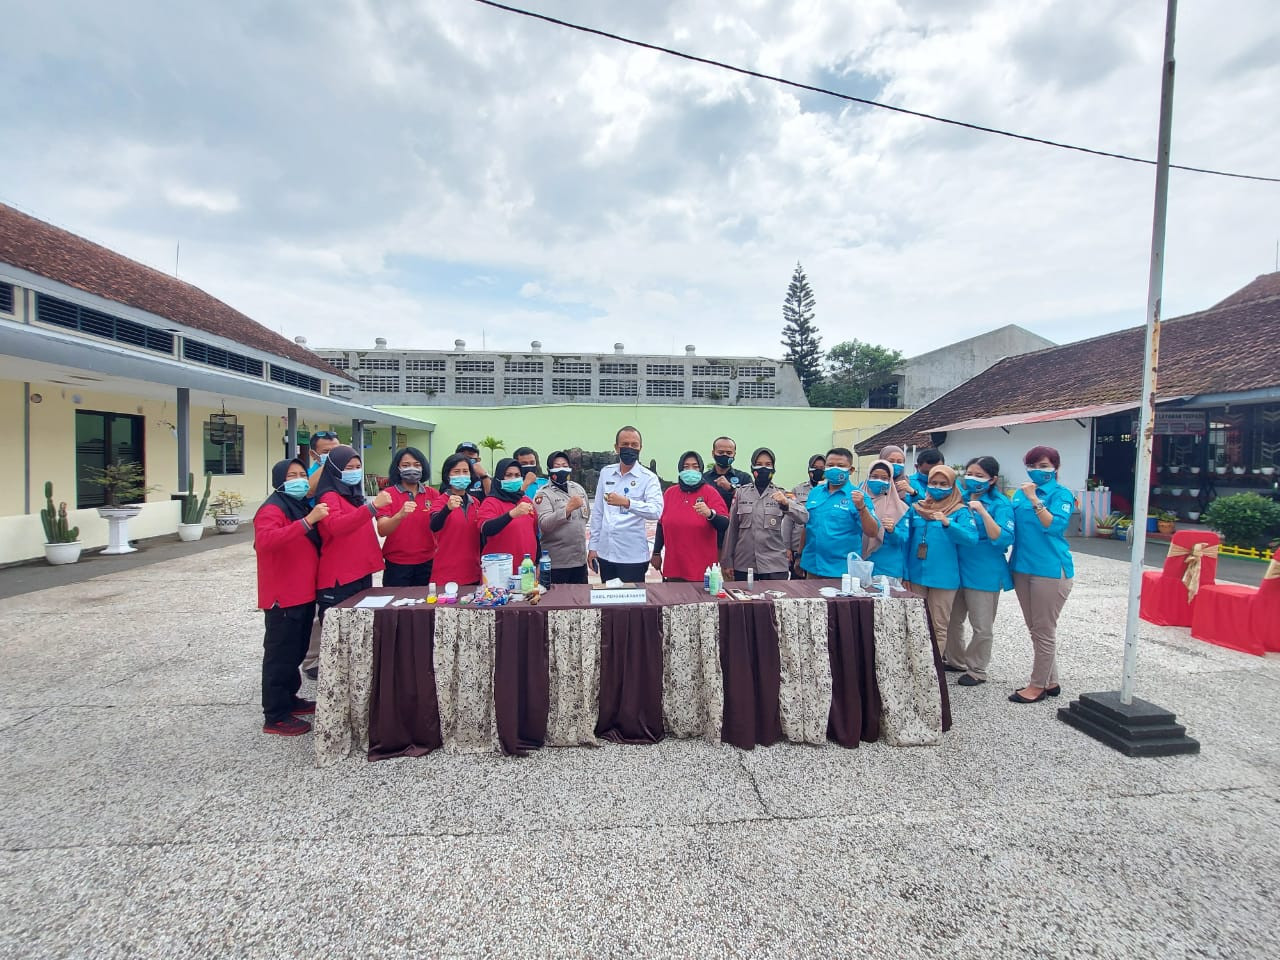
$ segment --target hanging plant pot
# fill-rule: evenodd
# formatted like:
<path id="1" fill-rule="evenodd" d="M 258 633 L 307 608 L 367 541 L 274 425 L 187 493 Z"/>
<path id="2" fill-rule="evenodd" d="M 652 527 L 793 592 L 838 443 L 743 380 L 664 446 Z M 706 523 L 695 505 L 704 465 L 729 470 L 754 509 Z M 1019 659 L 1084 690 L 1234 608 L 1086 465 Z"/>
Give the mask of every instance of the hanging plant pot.
<path id="1" fill-rule="evenodd" d="M 180 540 L 186 542 L 198 541 L 201 537 L 204 529 L 204 523 L 179 523 L 177 531 Z"/>

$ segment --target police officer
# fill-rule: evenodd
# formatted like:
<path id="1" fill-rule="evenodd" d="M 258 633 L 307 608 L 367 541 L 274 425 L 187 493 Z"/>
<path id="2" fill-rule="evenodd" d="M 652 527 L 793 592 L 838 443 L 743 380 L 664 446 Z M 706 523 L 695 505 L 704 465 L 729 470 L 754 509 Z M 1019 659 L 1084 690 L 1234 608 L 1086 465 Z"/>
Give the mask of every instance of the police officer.
<path id="1" fill-rule="evenodd" d="M 734 499 L 723 551 L 729 562 L 725 572 L 726 577 L 739 581 L 746 580 L 747 569 L 753 569 L 755 577 L 764 580 L 784 580 L 788 578 L 787 561 L 787 544 L 783 529 L 784 518 L 793 516 L 795 523 L 804 524 L 808 519 L 808 512 L 802 503 L 791 499 L 788 494 L 774 484 L 775 458 L 771 450 L 761 447 L 752 454 L 752 485 L 739 487 Z"/>

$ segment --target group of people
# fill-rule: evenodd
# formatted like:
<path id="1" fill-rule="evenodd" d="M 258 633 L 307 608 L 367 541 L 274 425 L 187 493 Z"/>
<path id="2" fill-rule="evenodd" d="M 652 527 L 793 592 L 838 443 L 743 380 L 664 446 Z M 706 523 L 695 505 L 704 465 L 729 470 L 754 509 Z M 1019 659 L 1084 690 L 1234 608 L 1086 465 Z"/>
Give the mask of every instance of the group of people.
<path id="1" fill-rule="evenodd" d="M 1034 646 L 1031 680 L 1008 699 L 1027 704 L 1060 694 L 1054 656 L 1056 621 L 1072 585 L 1073 567 L 1064 534 L 1075 508 L 1071 492 L 1057 482 L 1058 451 L 1036 446 L 1024 457 L 1029 479 L 1009 499 L 999 488 L 1000 465 L 991 457 L 974 457 L 959 477 L 936 450 L 922 450 L 909 477 L 902 448 L 886 446 L 862 483 L 853 482 L 854 453 L 838 447 L 810 457 L 806 481 L 788 491 L 774 483 L 778 460 L 767 446 L 753 451 L 746 471 L 735 468 L 737 446 L 729 436 L 715 438 L 709 467 L 697 451 L 686 451 L 675 464 L 677 481 L 664 491 L 659 477 L 639 462 L 643 441 L 640 430 L 626 425 L 615 434 L 617 462 L 602 468 L 593 498 L 574 480 L 568 452 L 551 452 L 544 473 L 536 450 L 521 446 L 487 473 L 475 443 L 461 443 L 441 466 L 438 488 L 430 485 L 430 464 L 420 450 L 408 446 L 392 454 L 386 487 L 368 498 L 360 453 L 324 430 L 311 435 L 309 459 L 282 460 L 272 468 L 272 492 L 254 517 L 259 603 L 266 620 L 262 688 L 265 733 L 305 734 L 314 702 L 300 698 L 300 667 L 314 677 L 321 623 L 328 609 L 371 586 L 373 574 L 382 570 L 384 587 L 480 583 L 482 554 L 510 554 L 514 574 L 525 557 L 549 556 L 552 584 L 586 584 L 592 572 L 604 580 L 643 581 L 651 565 L 668 581 L 701 582 L 708 567 L 718 563 L 726 580 L 841 577 L 851 552 L 871 562 L 874 574 L 893 577 L 925 598 L 945 666 L 967 687 L 985 683 L 999 594 L 1015 590 Z"/>

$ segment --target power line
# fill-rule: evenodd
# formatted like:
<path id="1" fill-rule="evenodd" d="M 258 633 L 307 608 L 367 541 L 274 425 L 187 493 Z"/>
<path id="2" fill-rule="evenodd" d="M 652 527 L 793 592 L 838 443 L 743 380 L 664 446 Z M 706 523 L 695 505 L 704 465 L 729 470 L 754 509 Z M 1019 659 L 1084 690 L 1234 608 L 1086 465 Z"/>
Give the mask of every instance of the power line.
<path id="1" fill-rule="evenodd" d="M 627 37 L 490 0 L 473 0 L 480 4 L 532 19 L 644 49 L 766 81 L 863 105 L 974 131 L 1096 156 L 1155 166 L 1155 160 L 1061 142 L 918 111 L 784 78 Z M 1170 164 L 1171 169 L 1246 180 L 1280 183 L 1280 178 L 1231 172 L 1176 164 Z"/>

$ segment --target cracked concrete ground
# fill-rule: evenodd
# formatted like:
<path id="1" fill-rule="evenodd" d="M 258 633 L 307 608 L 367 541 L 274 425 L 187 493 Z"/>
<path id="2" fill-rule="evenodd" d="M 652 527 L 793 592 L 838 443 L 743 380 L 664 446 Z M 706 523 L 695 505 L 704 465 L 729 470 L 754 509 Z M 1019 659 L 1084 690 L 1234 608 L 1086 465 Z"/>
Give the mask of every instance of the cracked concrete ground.
<path id="1" fill-rule="evenodd" d="M 1272 720 L 1280 701 L 1280 657 L 1255 658 L 1193 642 L 1185 630 L 1144 626 L 1139 694 L 1175 711 L 1204 745 L 1200 756 L 1131 761 L 1056 721 L 1052 703 L 1015 707 L 1004 697 L 1027 677 L 1031 652 L 1012 594 L 1001 603 L 991 684 L 953 690 L 954 728 L 939 749 L 781 745 L 745 752 L 695 741 L 540 752 L 526 759 L 443 755 L 316 769 L 309 739 L 263 737 L 257 696 L 262 618 L 253 610 L 253 550 L 242 543 L 0 601 L 0 956 L 11 957 L 792 956 L 1246 957 L 1280 957 L 1276 914 L 1280 873 L 1280 749 Z M 1126 569 L 1114 559 L 1082 555 L 1060 633 L 1064 694 L 1115 688 L 1120 663 Z"/>

